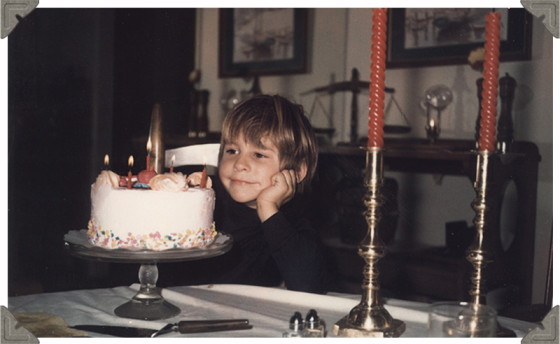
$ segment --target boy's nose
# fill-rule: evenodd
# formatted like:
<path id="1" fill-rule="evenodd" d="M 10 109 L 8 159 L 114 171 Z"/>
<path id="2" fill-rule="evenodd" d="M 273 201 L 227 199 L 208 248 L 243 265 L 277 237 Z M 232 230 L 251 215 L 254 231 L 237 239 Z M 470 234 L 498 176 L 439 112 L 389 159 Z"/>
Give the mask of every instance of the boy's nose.
<path id="1" fill-rule="evenodd" d="M 250 168 L 250 166 L 247 160 L 247 157 L 242 154 L 240 155 L 239 155 L 235 161 L 234 165 L 234 169 L 237 171 L 248 171 Z"/>

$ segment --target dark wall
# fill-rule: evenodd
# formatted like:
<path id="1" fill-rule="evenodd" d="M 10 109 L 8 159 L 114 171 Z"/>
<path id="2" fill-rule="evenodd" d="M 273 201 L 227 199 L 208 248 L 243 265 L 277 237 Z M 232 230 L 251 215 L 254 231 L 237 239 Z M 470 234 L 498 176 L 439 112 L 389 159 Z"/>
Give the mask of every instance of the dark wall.
<path id="1" fill-rule="evenodd" d="M 101 168 L 104 154 L 110 153 L 114 170 L 122 173 L 126 168 L 126 161 L 120 162 L 118 157 L 132 154 L 131 143 L 135 136 L 147 135 L 152 105 L 161 101 L 168 129 L 179 135 L 188 114 L 188 74 L 194 67 L 194 9 L 48 9 L 38 8 L 21 21 L 8 37 L 8 123 L 9 127 L 8 150 L 8 282 L 10 295 L 19 295 L 31 292 L 89 288 L 122 284 L 117 278 L 110 278 L 112 266 L 104 263 L 97 264 L 72 257 L 64 250 L 63 237 L 68 231 L 87 228 L 90 210 L 90 187 L 93 175 Z"/>
<path id="2" fill-rule="evenodd" d="M 114 107 L 115 115 L 113 123 L 115 135 L 120 135 L 132 137 L 147 136 L 149 131 L 152 108 L 155 103 L 161 103 L 164 117 L 164 131 L 166 135 L 188 133 L 187 118 L 189 97 L 188 92 L 192 87 L 187 78 L 194 65 L 194 51 L 195 11 L 191 9 L 156 10 L 150 9 L 123 10 L 115 12 L 115 38 Z M 139 147 L 133 146 L 132 141 L 120 140 L 115 146 L 115 161 L 123 166 L 123 171 L 127 171 L 128 156 L 136 152 L 135 158 L 146 154 L 145 143 Z"/>

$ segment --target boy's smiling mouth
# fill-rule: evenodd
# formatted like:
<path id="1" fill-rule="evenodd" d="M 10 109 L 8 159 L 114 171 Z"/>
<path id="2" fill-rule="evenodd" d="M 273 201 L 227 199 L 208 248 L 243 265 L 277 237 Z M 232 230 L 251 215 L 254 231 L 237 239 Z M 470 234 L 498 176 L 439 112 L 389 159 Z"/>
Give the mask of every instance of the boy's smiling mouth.
<path id="1" fill-rule="evenodd" d="M 239 185 L 241 186 L 255 184 L 253 183 L 248 181 L 237 179 L 231 179 L 231 182 L 235 185 Z"/>

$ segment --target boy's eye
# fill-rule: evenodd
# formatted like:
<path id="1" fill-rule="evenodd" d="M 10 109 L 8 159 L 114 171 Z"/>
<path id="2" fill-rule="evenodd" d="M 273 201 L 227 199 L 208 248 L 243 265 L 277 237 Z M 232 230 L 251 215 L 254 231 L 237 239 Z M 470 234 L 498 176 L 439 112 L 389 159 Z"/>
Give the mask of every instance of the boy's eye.
<path id="1" fill-rule="evenodd" d="M 266 158 L 266 156 L 262 154 L 257 152 L 256 154 L 255 152 L 255 157 L 259 159 Z"/>
<path id="2" fill-rule="evenodd" d="M 237 150 L 232 148 L 228 148 L 230 149 L 227 149 L 224 151 L 228 154 L 236 154 L 237 152 Z"/>

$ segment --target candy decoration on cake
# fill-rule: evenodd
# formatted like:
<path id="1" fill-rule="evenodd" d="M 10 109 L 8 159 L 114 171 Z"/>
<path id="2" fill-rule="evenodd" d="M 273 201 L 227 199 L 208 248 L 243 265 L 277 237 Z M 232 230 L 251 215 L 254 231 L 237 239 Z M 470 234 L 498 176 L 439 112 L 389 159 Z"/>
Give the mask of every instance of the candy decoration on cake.
<path id="1" fill-rule="evenodd" d="M 484 151 L 495 151 L 496 135 L 496 121 L 498 89 L 499 65 L 499 59 L 501 12 L 489 12 L 486 16 L 487 21 L 485 37 L 486 41 L 484 46 L 485 50 L 483 68 L 483 84 L 481 110 L 481 117 L 479 134 L 479 150 Z"/>
<path id="2" fill-rule="evenodd" d="M 377 147 L 382 148 L 384 144 L 383 139 L 384 129 L 383 131 L 384 122 L 385 70 L 387 30 L 387 9 L 373 9 L 372 43 L 371 49 L 370 86 L 369 113 L 368 140 L 368 147 Z"/>
<path id="3" fill-rule="evenodd" d="M 131 231 L 122 236 L 116 235 L 113 231 L 97 230 L 94 220 L 89 220 L 87 235 L 89 241 L 96 246 L 111 249 L 125 248 L 130 249 L 144 249 L 161 251 L 162 250 L 177 248 L 190 248 L 207 246 L 213 242 L 217 234 L 212 223 L 209 228 L 196 230 L 197 231 L 188 230 L 183 233 L 172 233 L 163 235 L 158 231 L 140 235 L 135 235 Z"/>
<path id="4" fill-rule="evenodd" d="M 153 178 L 158 175 L 157 174 L 152 166 L 149 170 L 144 170 L 138 173 L 137 180 L 138 178 L 138 183 L 134 186 L 136 187 L 140 187 L 147 188 L 150 181 Z"/>

